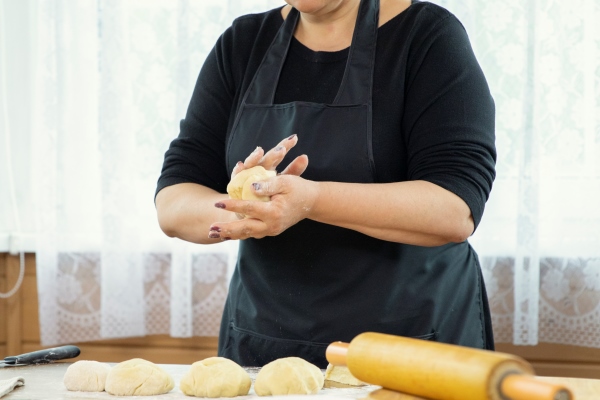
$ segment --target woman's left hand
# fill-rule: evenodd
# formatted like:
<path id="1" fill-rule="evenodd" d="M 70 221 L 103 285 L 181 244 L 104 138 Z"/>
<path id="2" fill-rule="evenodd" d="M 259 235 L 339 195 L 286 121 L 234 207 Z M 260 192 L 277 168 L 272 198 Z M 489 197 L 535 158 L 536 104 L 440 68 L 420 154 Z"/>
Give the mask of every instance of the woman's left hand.
<path id="1" fill-rule="evenodd" d="M 256 195 L 263 196 L 270 196 L 271 200 L 266 202 L 238 200 L 232 199 L 223 200 L 215 204 L 216 207 L 248 216 L 244 219 L 230 222 L 216 223 L 212 224 L 210 228 L 209 237 L 225 240 L 233 239 L 262 238 L 266 236 L 276 236 L 303 219 L 307 218 L 319 195 L 320 186 L 318 182 L 310 181 L 295 175 L 279 175 L 253 184 L 253 190 Z"/>

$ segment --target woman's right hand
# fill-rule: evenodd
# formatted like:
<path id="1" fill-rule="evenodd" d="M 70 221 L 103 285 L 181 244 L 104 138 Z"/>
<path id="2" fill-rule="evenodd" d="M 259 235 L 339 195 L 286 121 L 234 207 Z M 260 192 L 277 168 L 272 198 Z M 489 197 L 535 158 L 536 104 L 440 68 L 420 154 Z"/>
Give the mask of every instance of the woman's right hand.
<path id="1" fill-rule="evenodd" d="M 257 147 L 243 162 L 239 161 L 234 168 L 232 172 L 232 178 L 238 173 L 246 169 L 259 165 L 263 167 L 267 170 L 275 170 L 283 160 L 288 151 L 298 143 L 298 136 L 294 134 L 283 140 L 276 146 L 266 153 L 261 147 Z M 293 175 L 300 176 L 306 169 L 308 165 L 308 157 L 305 155 L 300 155 L 293 160 L 279 175 Z"/>
<path id="2" fill-rule="evenodd" d="M 237 174 L 244 170 L 260 165 L 267 170 L 272 170 L 276 171 L 277 166 L 282 162 L 287 152 L 297 144 L 298 138 L 295 133 L 279 143 L 265 154 L 263 149 L 259 146 L 246 158 L 244 162 L 239 161 L 233 169 L 231 179 Z M 306 169 L 308 165 L 308 157 L 305 155 L 300 155 L 293 160 L 283 171 L 278 174 L 283 175 L 293 175 L 300 176 Z M 237 219 L 244 219 L 246 215 L 236 213 Z"/>

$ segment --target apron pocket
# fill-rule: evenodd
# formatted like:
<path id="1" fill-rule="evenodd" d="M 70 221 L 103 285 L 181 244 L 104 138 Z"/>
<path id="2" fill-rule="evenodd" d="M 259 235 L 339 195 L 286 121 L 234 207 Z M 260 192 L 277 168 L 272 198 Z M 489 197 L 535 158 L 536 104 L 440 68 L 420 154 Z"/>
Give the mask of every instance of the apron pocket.
<path id="1" fill-rule="evenodd" d="M 376 332 L 411 338 L 427 340 L 437 340 L 439 337 L 439 329 L 436 329 L 435 319 L 433 318 L 434 312 L 430 306 L 424 306 L 422 307 L 416 307 L 409 309 L 399 310 L 395 316 L 390 316 L 373 325 L 372 328 Z"/>
<path id="2" fill-rule="evenodd" d="M 418 336 L 411 337 L 417 339 L 432 341 L 435 341 L 437 338 L 437 332 L 434 330 L 433 329 L 430 333 Z"/>
<path id="3" fill-rule="evenodd" d="M 225 357 L 233 360 L 245 367 L 260 367 L 270 362 L 280 358 L 289 357 L 300 357 L 324 370 L 328 363 L 325 357 L 325 350 L 330 343 L 322 343 L 272 337 L 235 326 L 231 321 L 229 328 L 228 336 L 225 346 L 220 352 L 219 356 Z"/>
<path id="4" fill-rule="evenodd" d="M 330 343 L 326 343 L 312 342 L 300 340 L 278 338 L 265 335 L 235 326 L 232 321 L 229 325 L 226 343 L 223 349 L 219 352 L 219 356 L 228 358 L 245 367 L 261 367 L 270 362 L 280 358 L 291 357 L 300 357 L 322 369 L 326 368 L 328 364 L 325 355 L 326 349 Z M 411 337 L 416 339 L 436 341 L 437 336 L 437 332 L 433 330 L 429 333 Z"/>

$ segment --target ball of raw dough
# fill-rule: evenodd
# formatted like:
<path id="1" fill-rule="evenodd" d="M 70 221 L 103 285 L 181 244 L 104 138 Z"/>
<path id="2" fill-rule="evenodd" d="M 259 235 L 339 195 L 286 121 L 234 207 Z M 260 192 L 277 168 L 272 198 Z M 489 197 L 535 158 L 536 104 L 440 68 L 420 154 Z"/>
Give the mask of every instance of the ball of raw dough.
<path id="1" fill-rule="evenodd" d="M 80 360 L 70 365 L 67 369 L 64 376 L 63 381 L 66 388 L 71 391 L 101 392 L 105 390 L 105 383 L 109 372 L 111 368 L 108 364 L 102 363 L 96 361 Z"/>
<path id="2" fill-rule="evenodd" d="M 322 371 L 316 366 L 298 357 L 289 357 L 276 360 L 264 366 L 257 375 L 254 386 L 255 393 L 260 396 L 277 395 L 308 394 L 315 394 L 323 387 L 324 379 Z"/>
<path id="3" fill-rule="evenodd" d="M 110 370 L 106 380 L 105 391 L 113 395 L 122 396 L 136 396 L 157 395 L 166 393 L 174 388 L 174 382 L 171 376 L 158 366 L 152 362 L 142 359 L 137 358 L 119 363 Z"/>
<path id="4" fill-rule="evenodd" d="M 352 375 L 348 367 L 344 366 L 335 366 L 329 363 L 325 372 L 325 380 L 332 381 L 348 385 L 355 386 L 365 386 L 366 384 L 358 379 Z"/>
<path id="5" fill-rule="evenodd" d="M 276 176 L 276 171 L 266 170 L 261 166 L 256 166 L 240 172 L 233 177 L 227 187 L 227 191 L 231 199 L 237 199 L 259 201 L 270 201 L 270 196 L 256 196 L 252 190 L 252 183 L 270 178 Z"/>
<path id="6" fill-rule="evenodd" d="M 180 388 L 183 393 L 189 396 L 204 397 L 213 398 L 242 396 L 248 394 L 251 384 L 251 379 L 247 372 L 240 366 L 236 363 L 226 358 L 218 357 L 212 357 L 193 363 L 187 374 L 182 377 L 180 384 Z"/>

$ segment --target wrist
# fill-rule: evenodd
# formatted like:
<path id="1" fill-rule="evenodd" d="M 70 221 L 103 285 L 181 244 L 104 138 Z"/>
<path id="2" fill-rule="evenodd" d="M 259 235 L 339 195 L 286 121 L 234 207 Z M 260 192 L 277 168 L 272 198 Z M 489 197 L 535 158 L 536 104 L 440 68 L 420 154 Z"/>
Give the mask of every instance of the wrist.
<path id="1" fill-rule="evenodd" d="M 322 213 L 323 203 L 325 197 L 325 194 L 328 189 L 328 182 L 324 182 L 312 181 L 313 187 L 311 197 L 311 202 L 308 206 L 308 209 L 306 217 L 307 219 L 318 220 L 319 215 Z"/>

